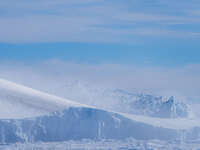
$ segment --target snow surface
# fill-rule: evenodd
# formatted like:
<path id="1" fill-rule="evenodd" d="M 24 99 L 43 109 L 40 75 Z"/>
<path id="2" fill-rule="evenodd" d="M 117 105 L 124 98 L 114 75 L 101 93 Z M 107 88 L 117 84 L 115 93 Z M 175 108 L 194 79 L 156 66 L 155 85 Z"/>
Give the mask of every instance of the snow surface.
<path id="1" fill-rule="evenodd" d="M 172 119 L 156 118 L 149 117 L 136 115 L 131 114 L 127 114 L 119 113 L 122 115 L 130 119 L 134 120 L 138 122 L 142 122 L 148 124 L 150 124 L 154 126 L 166 128 L 173 129 L 182 130 L 186 129 L 190 129 L 194 127 L 200 127 L 200 120 L 195 118 L 176 118 Z"/>
<path id="2" fill-rule="evenodd" d="M 52 112 L 64 110 L 70 107 L 77 107 L 96 108 L 82 104 L 77 103 L 69 100 L 52 95 L 42 92 L 14 83 L 1 79 L 0 80 L 0 119 L 20 119 L 34 117 L 48 114 Z M 114 112 L 113 112 L 109 110 L 105 110 L 108 112 L 116 113 L 134 121 L 139 122 L 158 127 L 181 130 L 182 129 L 189 129 L 195 127 L 200 127 L 200 120 L 194 119 L 181 118 L 171 119 L 165 119 L 149 117 L 141 116 L 137 115 Z"/>
<path id="3" fill-rule="evenodd" d="M 73 106 L 74 107 L 88 107 L 85 105 L 65 99 L 52 95 L 42 92 L 20 85 L 10 82 L 6 80 L 0 79 L 0 119 L 16 119 L 32 117 L 43 115 L 52 112 L 66 109 Z"/>
<path id="4" fill-rule="evenodd" d="M 183 143 L 179 141 L 170 141 L 170 142 L 155 140 L 151 140 L 145 141 L 132 139 L 118 140 L 104 140 L 106 139 L 98 140 L 93 140 L 85 139 L 80 141 L 74 141 L 56 142 L 52 142 L 24 143 L 19 143 L 7 145 L 0 145 L 0 149 L 11 150 L 199 150 L 200 146 L 199 141 L 191 141 L 187 143 Z"/>

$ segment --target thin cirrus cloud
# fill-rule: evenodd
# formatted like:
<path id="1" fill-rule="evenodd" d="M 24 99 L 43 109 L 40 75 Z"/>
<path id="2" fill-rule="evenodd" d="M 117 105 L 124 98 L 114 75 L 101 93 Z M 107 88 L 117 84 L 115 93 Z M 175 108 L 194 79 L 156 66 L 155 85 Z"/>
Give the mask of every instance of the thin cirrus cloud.
<path id="1" fill-rule="evenodd" d="M 84 1 L 78 0 L 74 1 L 70 0 L 61 0 L 57 1 L 49 0 L 34 0 L 28 1 L 22 0 L 18 1 L 10 0 L 3 0 L 0 5 L 1 10 L 0 19 L 0 42 L 77 42 L 122 42 L 129 43 L 134 41 L 138 42 L 137 37 L 139 36 L 141 41 L 142 41 L 149 37 L 156 38 L 195 38 L 199 38 L 199 30 L 190 28 L 191 25 L 198 25 L 200 22 L 197 15 L 191 12 L 197 11 L 196 5 L 200 3 L 197 1 L 188 2 L 183 1 L 180 9 L 176 2 L 170 1 L 167 3 L 160 1 L 141 1 L 129 0 L 125 2 L 121 0 L 114 1 L 112 0 L 108 1 L 100 0 L 88 0 Z M 182 27 L 185 23 L 189 27 Z"/>

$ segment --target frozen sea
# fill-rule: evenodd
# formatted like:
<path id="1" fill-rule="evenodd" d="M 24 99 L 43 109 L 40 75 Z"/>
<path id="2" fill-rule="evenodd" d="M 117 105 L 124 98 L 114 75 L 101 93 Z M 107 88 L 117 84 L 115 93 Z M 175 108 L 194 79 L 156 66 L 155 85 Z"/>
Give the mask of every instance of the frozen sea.
<path id="1" fill-rule="evenodd" d="M 0 150 L 200 150 L 200 141 L 196 140 L 197 141 L 189 141 L 185 142 L 177 141 L 167 141 L 169 142 L 163 141 L 154 140 L 146 141 L 142 141 L 131 139 L 128 139 L 124 140 L 91 140 L 71 141 L 60 142 L 34 143 L 23 143 L 25 144 L 19 143 L 8 145 L 0 145 Z"/>

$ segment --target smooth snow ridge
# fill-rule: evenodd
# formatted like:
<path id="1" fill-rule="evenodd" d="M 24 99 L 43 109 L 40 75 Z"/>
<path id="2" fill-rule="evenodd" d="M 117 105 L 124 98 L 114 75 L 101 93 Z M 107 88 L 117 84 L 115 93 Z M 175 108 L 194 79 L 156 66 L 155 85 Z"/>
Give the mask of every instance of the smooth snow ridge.
<path id="1" fill-rule="evenodd" d="M 6 80 L 0 79 L 0 119 L 17 119 L 24 118 L 33 117 L 46 114 L 50 112 L 52 112 L 66 109 L 71 106 L 76 107 L 86 107 L 86 105 L 84 105 L 65 99 L 52 95 L 32 89 L 33 88 L 28 88 L 24 86 L 16 84 Z"/>
<path id="2" fill-rule="evenodd" d="M 28 88 L 24 86 L 16 84 L 6 80 L 0 79 L 0 119 L 20 119 L 39 116 L 49 114 L 50 112 L 61 111 L 66 109 L 70 107 L 84 107 L 96 109 L 95 107 L 89 106 L 82 104 L 77 103 L 69 100 L 52 95 L 32 89 L 33 88 Z M 194 127 L 200 127 L 200 120 L 192 119 L 165 119 L 148 117 L 136 115 L 122 113 L 114 112 L 107 110 L 106 111 L 119 114 L 122 116 L 132 120 L 136 122 L 139 122 L 159 127 L 167 128 L 172 129 L 186 129 Z"/>

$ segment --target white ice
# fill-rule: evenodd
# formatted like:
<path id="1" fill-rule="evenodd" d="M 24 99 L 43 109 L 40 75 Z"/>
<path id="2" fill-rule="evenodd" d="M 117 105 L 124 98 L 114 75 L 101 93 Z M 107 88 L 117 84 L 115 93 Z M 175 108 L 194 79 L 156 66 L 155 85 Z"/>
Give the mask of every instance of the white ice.
<path id="1" fill-rule="evenodd" d="M 0 119 L 17 119 L 33 117 L 38 116 L 45 115 L 51 112 L 58 111 L 66 109 L 70 107 L 87 107 L 91 108 L 96 109 L 96 108 L 82 104 L 77 103 L 72 101 L 49 94 L 42 92 L 8 81 L 1 79 L 0 80 Z M 114 112 L 119 114 L 134 121 L 140 122 L 151 125 L 159 127 L 174 129 L 188 129 L 194 127 L 200 127 L 200 120 L 196 119 L 165 119 L 148 117 L 136 115 Z M 106 111 L 111 112 L 110 110 L 106 110 Z M 97 108 L 100 109 L 102 108 Z"/>

